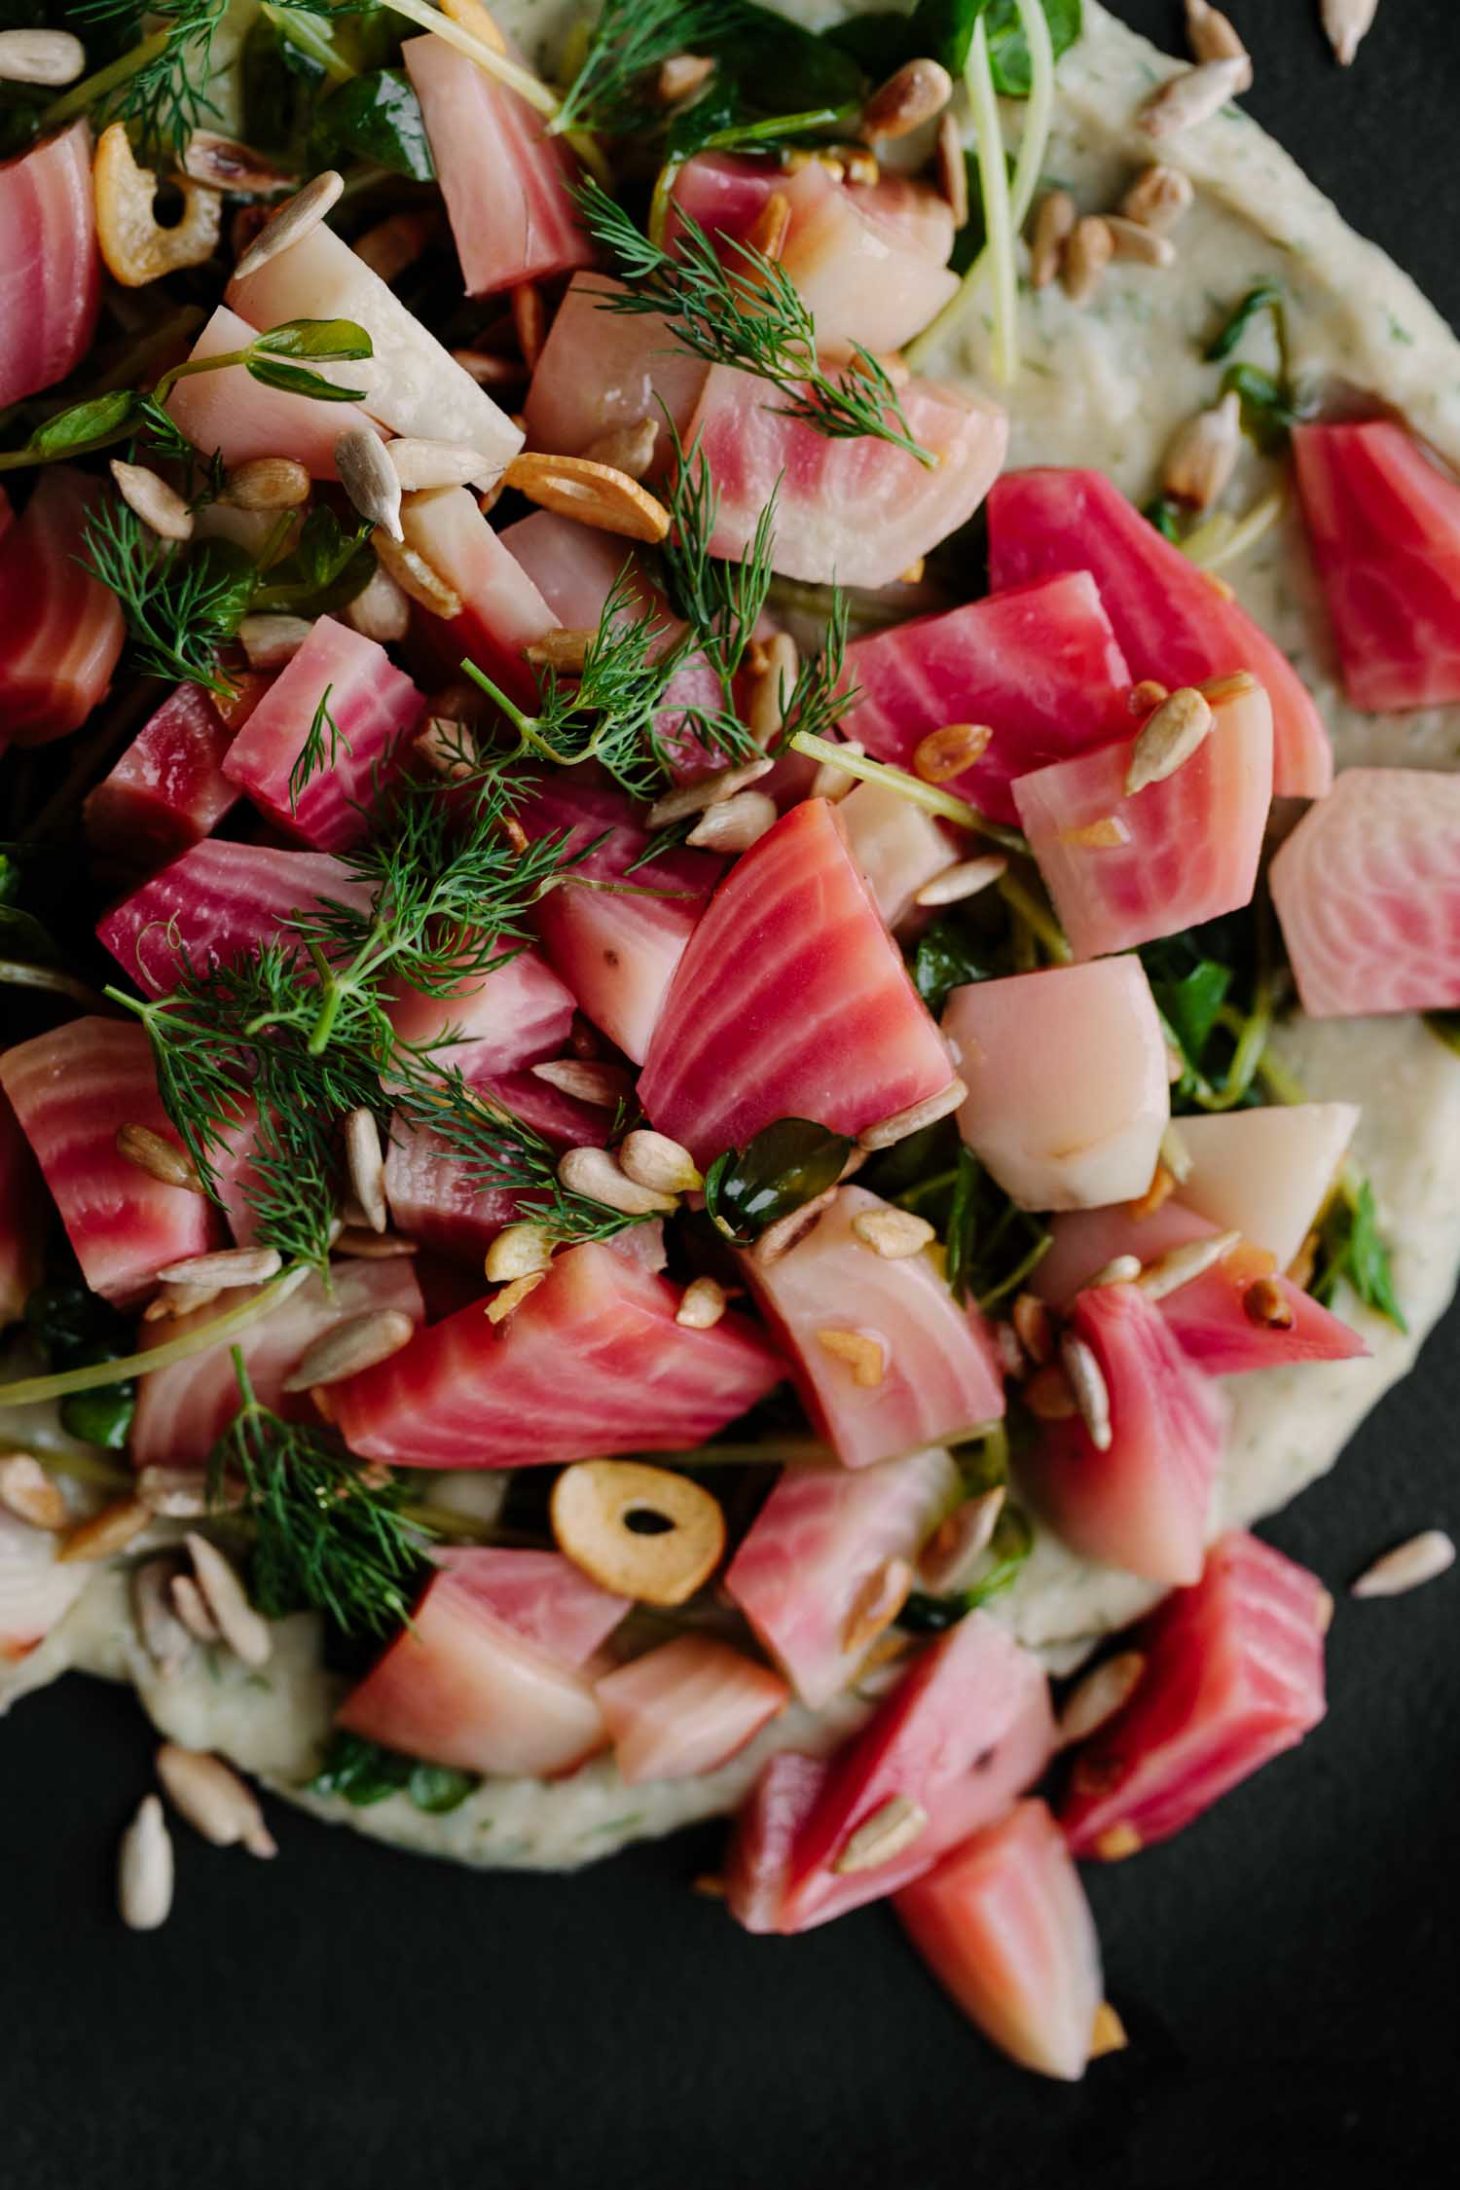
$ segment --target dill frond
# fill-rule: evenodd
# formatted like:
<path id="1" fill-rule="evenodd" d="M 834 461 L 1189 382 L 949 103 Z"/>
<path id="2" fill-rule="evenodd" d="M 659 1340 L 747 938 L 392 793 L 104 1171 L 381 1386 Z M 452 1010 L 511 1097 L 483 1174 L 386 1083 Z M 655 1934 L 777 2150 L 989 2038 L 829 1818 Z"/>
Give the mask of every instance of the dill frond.
<path id="1" fill-rule="evenodd" d="M 684 52 L 696 52 L 732 28 L 739 13 L 734 0 L 605 0 L 579 68 L 565 92 L 552 126 L 554 133 L 589 130 L 601 134 L 632 134 L 663 118 L 650 79 L 665 61 Z"/>
<path id="2" fill-rule="evenodd" d="M 234 638 L 255 590 L 258 570 L 242 550 L 224 539 L 172 544 L 159 539 L 118 495 L 109 493 L 89 516 L 83 536 L 83 565 L 120 602 L 131 645 L 133 667 L 142 673 L 175 682 L 192 681 L 223 697 L 233 689 L 216 667 L 219 651 Z"/>

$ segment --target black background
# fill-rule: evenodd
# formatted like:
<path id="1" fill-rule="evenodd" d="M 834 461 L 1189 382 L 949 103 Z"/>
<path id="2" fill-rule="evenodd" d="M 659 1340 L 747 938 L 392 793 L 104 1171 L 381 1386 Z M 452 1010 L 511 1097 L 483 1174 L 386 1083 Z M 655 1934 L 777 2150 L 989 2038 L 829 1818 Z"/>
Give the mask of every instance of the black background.
<path id="1" fill-rule="evenodd" d="M 1321 1572 L 1340 1598 L 1330 1655 L 1331 1715 L 1317 1734 L 1171 1845 L 1089 1878 L 1113 1997 L 1134 2041 L 1072 2090 L 1021 2077 L 991 2055 L 922 1974 L 889 1918 L 874 1909 L 795 1941 L 753 1941 L 686 1884 L 717 1855 L 717 1832 L 694 1833 L 566 1879 L 471 1874 L 393 1854 L 274 1806 L 282 1857 L 268 1868 L 179 1832 L 178 1907 L 162 1934 L 130 1937 L 113 1916 L 111 1871 L 117 1833 L 148 1782 L 148 1735 L 128 1696 L 76 1678 L 21 1706 L 0 1734 L 0 2183 L 8 2190 L 371 2190 L 469 2182 L 477 2190 L 799 2186 L 799 2190 L 1020 2190 L 1078 2182 L 1102 2190 L 1190 2190 L 1374 2177 L 1425 2190 L 1454 2164 L 1460 1674 L 1454 1578 L 1397 1602 L 1350 1605 L 1342 1586 L 1384 1544 L 1441 1521 L 1454 1528 L 1460 1317 L 1452 1313 L 1413 1377 L 1369 1420 L 1339 1470 L 1270 1526 L 1274 1541 Z M 1452 0 L 1387 0 L 1352 72 L 1330 65 L 1312 0 L 1231 0 L 1258 67 L 1249 109 L 1280 136 L 1353 221 L 1403 262 L 1453 320 L 1460 320 L 1455 121 L 1460 84 L 1460 13 Z M 1177 50 L 1177 0 L 1124 0 L 1118 12 Z"/>

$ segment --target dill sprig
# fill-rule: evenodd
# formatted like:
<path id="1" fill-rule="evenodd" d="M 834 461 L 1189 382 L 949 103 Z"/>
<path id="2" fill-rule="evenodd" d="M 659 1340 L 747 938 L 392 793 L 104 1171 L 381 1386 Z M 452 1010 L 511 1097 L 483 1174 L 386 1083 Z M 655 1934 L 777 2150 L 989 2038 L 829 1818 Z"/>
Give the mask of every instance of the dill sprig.
<path id="1" fill-rule="evenodd" d="M 257 566 L 233 543 L 219 539 L 185 543 L 162 541 L 118 495 L 108 494 L 89 516 L 83 536 L 83 565 L 118 598 L 128 631 L 134 667 L 142 673 L 171 681 L 192 681 L 223 697 L 232 689 L 217 671 L 217 655 L 234 637 L 250 603 L 257 580 Z"/>
<path id="2" fill-rule="evenodd" d="M 299 800 L 315 775 L 336 763 L 341 747 L 349 754 L 352 750 L 350 740 L 340 730 L 329 704 L 333 687 L 329 684 L 322 694 L 315 710 L 299 753 L 291 767 L 288 780 L 288 791 L 291 813 L 297 814 Z"/>
<path id="3" fill-rule="evenodd" d="M 853 345 L 853 362 L 840 374 L 827 373 L 818 358 L 814 318 L 782 265 L 739 241 L 726 246 L 738 264 L 725 264 L 703 227 L 680 211 L 673 255 L 640 231 L 619 204 L 589 177 L 574 192 L 584 225 L 626 287 L 600 296 L 599 308 L 618 314 L 659 314 L 683 346 L 708 362 L 733 367 L 767 381 L 782 399 L 775 407 L 831 439 L 871 437 L 888 442 L 931 466 L 934 458 L 914 439 L 889 374 L 864 346 Z"/>
<path id="4" fill-rule="evenodd" d="M 710 550 L 718 519 L 720 500 L 698 437 L 686 451 L 673 419 L 667 420 L 674 461 L 667 500 L 671 523 L 669 535 L 657 552 L 656 574 L 672 610 L 693 628 L 696 640 L 720 676 L 728 701 L 730 685 L 741 668 L 770 592 L 779 495 L 779 480 L 760 511 L 752 538 L 739 559 L 718 558 Z"/>
<path id="5" fill-rule="evenodd" d="M 138 21 L 146 14 L 161 20 L 135 50 L 138 63 L 103 103 L 107 118 L 127 121 L 146 149 L 181 156 L 193 131 L 219 112 L 210 94 L 213 38 L 228 10 L 229 0 L 154 0 L 150 8 L 139 8 L 133 0 L 77 0 L 71 12 L 81 22 Z"/>
<path id="6" fill-rule="evenodd" d="M 253 1599 L 262 1612 L 273 1618 L 307 1607 L 322 1610 L 347 1634 L 382 1636 L 406 1623 L 426 1568 L 429 1531 L 402 1511 L 405 1489 L 395 1477 L 380 1481 L 314 1429 L 284 1420 L 257 1399 L 240 1350 L 232 1349 L 240 1395 L 239 1410 L 212 1453 L 209 1465 L 210 1492 L 217 1507 L 228 1512 L 227 1487 L 235 1483 L 243 1492 L 243 1513 L 254 1529 L 250 1575 Z"/>
<path id="7" fill-rule="evenodd" d="M 649 79 L 666 60 L 683 53 L 699 51 L 731 28 L 738 13 L 734 0 L 605 0 L 578 71 L 562 95 L 562 103 L 551 125 L 554 133 L 586 129 L 605 135 L 637 132 L 663 117 Z"/>

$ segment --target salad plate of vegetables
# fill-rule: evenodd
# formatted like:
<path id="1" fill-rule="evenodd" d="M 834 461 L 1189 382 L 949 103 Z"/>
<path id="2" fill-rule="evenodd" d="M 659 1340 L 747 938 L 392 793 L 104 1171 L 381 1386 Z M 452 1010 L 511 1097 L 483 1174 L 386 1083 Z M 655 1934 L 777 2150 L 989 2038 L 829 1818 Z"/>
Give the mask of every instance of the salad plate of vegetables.
<path id="1" fill-rule="evenodd" d="M 729 1821 L 709 1888 L 748 1933 L 795 1935 L 883 1901 L 950 2000 L 1023 2069 L 1071 2082 L 1126 2044 L 1083 1879 L 1178 1833 L 1323 1724 L 1335 1589 L 1254 1531 L 1329 1465 L 1447 1306 L 1460 1262 L 1460 349 L 1437 313 L 1241 110 L 1254 65 L 1227 15 L 1187 0 L 1180 56 L 1161 55 L 1090 0 L 933 0 L 886 9 L 720 0 L 402 4 L 83 0 L 0 28 L 0 1710 L 74 1668 L 131 1685 L 152 1728 L 154 1770 L 117 1857 L 120 1917 L 141 1932 L 167 1920 L 186 1834 L 271 1858 L 295 1807 L 398 1845 L 482 1867 L 566 1871 L 709 1818 Z M 1454 1547 L 1428 1514 L 1353 1584 L 1378 1597 L 1439 1577 Z M 1375 9 L 1327 0 L 1332 50 L 1351 63 Z"/>

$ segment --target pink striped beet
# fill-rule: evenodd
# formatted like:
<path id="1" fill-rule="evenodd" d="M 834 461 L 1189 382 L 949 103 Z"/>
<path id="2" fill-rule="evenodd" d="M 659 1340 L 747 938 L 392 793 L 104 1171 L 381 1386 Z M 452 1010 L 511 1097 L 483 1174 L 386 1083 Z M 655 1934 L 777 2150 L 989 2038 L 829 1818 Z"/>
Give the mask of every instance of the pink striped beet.
<path id="1" fill-rule="evenodd" d="M 1347 696 L 1354 707 L 1370 711 L 1403 710 L 1460 701 L 1460 482 L 1401 425 L 1388 418 L 1295 427 L 1292 442 L 1295 473 L 1308 536 L 1324 591 Z"/>
<path id="2" fill-rule="evenodd" d="M 1037 1660 L 986 1614 L 974 1611 L 918 1654 L 906 1675 L 865 1726 L 835 1754 L 818 1796 L 795 1835 L 776 1929 L 799 1932 L 894 1891 L 929 1870 L 945 1851 L 1007 1814 L 1017 1798 L 1043 1772 L 1053 1748 L 1054 1730 L 1046 1677 Z M 927 1822 L 915 1838 L 883 1860 L 840 1870 L 850 1839 L 898 1798 L 923 1813 Z"/>
<path id="3" fill-rule="evenodd" d="M 478 1263 L 490 1242 L 505 1225 L 526 1212 L 520 1197 L 508 1190 L 476 1184 L 456 1148 L 429 1129 L 409 1124 L 397 1116 L 392 1123 L 386 1161 L 385 1186 L 394 1224 L 404 1235 L 438 1252 Z"/>
<path id="4" fill-rule="evenodd" d="M 1270 871 L 1272 894 L 1303 1007 L 1311 1017 L 1330 1018 L 1460 1006 L 1460 774 L 1395 768 L 1345 770 L 1329 797 L 1312 806 L 1274 856 Z"/>
<path id="5" fill-rule="evenodd" d="M 493 1614 L 467 1580 L 449 1569 L 435 1574 L 405 1627 L 360 1684 L 348 1694 L 336 1714 L 336 1724 L 385 1747 L 462 1770 L 511 1777 L 554 1777 L 571 1771 L 604 1745 L 606 1734 L 600 1709 L 587 1676 L 543 1651 Z"/>
<path id="6" fill-rule="evenodd" d="M 403 746 L 424 722 L 426 703 L 408 677 L 394 667 L 380 644 L 327 616 L 318 618 L 301 648 L 286 665 L 234 741 L 224 761 L 224 773 L 288 833 L 323 851 L 344 850 L 360 840 L 368 827 L 361 808 L 369 808 L 381 776 L 389 776 Z M 290 780 L 319 707 L 326 706 L 338 737 L 334 746 L 326 729 L 323 763 L 293 797 Z"/>
<path id="7" fill-rule="evenodd" d="M 145 1030 L 134 1020 L 80 1017 L 0 1054 L 0 1079 L 55 1202 L 88 1286 L 120 1307 L 132 1306 L 149 1292 L 159 1268 L 218 1245 L 220 1232 L 211 1204 L 199 1193 L 161 1183 L 123 1157 L 116 1148 L 117 1131 L 126 1123 L 142 1124 L 180 1146 L 158 1095 L 150 1045 Z"/>
<path id="8" fill-rule="evenodd" d="M 805 1117 L 852 1135 L 944 1090 L 954 1075 L 946 1045 L 915 991 L 847 844 L 836 810 L 822 799 L 794 807 L 735 864 L 690 938 L 650 1045 L 638 1092 L 653 1125 L 689 1146 L 701 1165 L 783 1116 Z"/>
<path id="9" fill-rule="evenodd" d="M 266 457 L 286 457 L 302 464 L 314 479 L 336 479 L 335 445 L 344 434 L 363 430 L 380 431 L 356 404 L 323 400 L 267 386 L 251 376 L 241 364 L 193 374 L 176 381 L 165 407 L 180 430 L 206 457 L 216 452 L 230 469 Z M 190 353 L 190 361 L 202 361 L 246 348 L 255 340 L 259 330 L 227 306 L 219 305 L 202 329 Z"/>
<path id="10" fill-rule="evenodd" d="M 178 686 L 148 720 L 109 773 L 87 796 L 83 810 L 87 837 L 98 851 L 133 869 L 155 869 L 209 835 L 241 795 L 223 773 L 222 764 L 234 734 L 205 690 L 191 683 Z"/>
<path id="11" fill-rule="evenodd" d="M 501 944 L 503 958 L 487 972 L 466 975 L 450 995 L 428 995 L 395 983 L 388 1012 L 397 1040 L 407 1047 L 432 1049 L 428 1064 L 433 1070 L 458 1070 L 474 1088 L 519 1066 L 557 1053 L 568 1039 L 575 1010 L 573 995 L 537 952 L 505 940 Z"/>
<path id="12" fill-rule="evenodd" d="M 813 1810 L 826 1781 L 830 1767 L 826 1759 L 784 1749 L 768 1759 L 736 1819 L 724 1867 L 727 1908 L 738 1923 L 753 1934 L 778 1932 L 795 1840 Z"/>
<path id="13" fill-rule="evenodd" d="M 669 421 L 688 445 L 690 421 L 706 381 L 708 366 L 677 344 L 666 321 L 653 314 L 625 316 L 603 308 L 603 296 L 621 292 L 621 285 L 596 273 L 575 275 L 553 319 L 525 399 L 524 416 L 531 449 L 580 456 L 597 439 L 616 428 L 651 418 L 659 428 L 652 469 L 657 472 L 667 460 L 670 446 Z M 594 361 L 591 372 L 584 369 L 585 357 Z"/>
<path id="14" fill-rule="evenodd" d="M 725 1576 L 724 1588 L 808 1707 L 819 1710 L 852 1680 L 866 1652 L 855 1638 L 854 1612 L 873 1578 L 890 1559 L 915 1560 L 927 1536 L 958 1501 L 960 1477 L 950 1454 L 935 1448 L 854 1472 L 837 1466 L 787 1466 L 745 1535 Z"/>
<path id="15" fill-rule="evenodd" d="M 400 52 L 416 92 L 468 294 L 480 296 L 551 277 L 589 263 L 593 252 L 577 219 L 570 191 L 578 169 L 565 140 L 548 136 L 544 121 L 516 91 L 498 82 L 438 36 L 407 39 Z"/>
<path id="16" fill-rule="evenodd" d="M 948 1855 L 935 1870 L 898 1892 L 895 1909 L 912 1943 L 937 1980 L 986 2038 L 1020 2066 L 1056 2080 L 1079 2081 L 1085 2072 L 1103 1989 L 1101 1958 L 1093 1917 L 1074 1862 L 1045 1802 L 1028 1799 Z"/>
<path id="17" fill-rule="evenodd" d="M 97 927 L 98 938 L 145 993 L 156 996 L 172 991 L 189 968 L 199 973 L 247 955 L 263 943 L 278 940 L 293 915 L 330 900 L 366 911 L 371 893 L 341 861 L 328 854 L 285 850 L 209 838 L 190 849 L 121 902 Z"/>
<path id="18" fill-rule="evenodd" d="M 854 641 L 848 651 L 848 678 L 858 694 L 856 706 L 843 718 L 842 730 L 880 759 L 911 770 L 918 742 L 945 724 L 985 725 L 993 732 L 982 759 L 946 783 L 946 788 L 1002 823 L 1016 822 L 1010 782 L 1034 769 L 1131 735 L 1127 700 L 1131 678 L 1094 581 L 1087 572 L 1071 572 L 997 593 L 936 616 L 922 617 Z"/>
<path id="19" fill-rule="evenodd" d="M 454 1577 L 496 1619 L 559 1662 L 578 1668 L 591 1660 L 631 1610 L 633 1601 L 602 1589 L 567 1558 L 555 1552 L 492 1546 L 462 1546 L 436 1551 L 435 1562 Z"/>
<path id="20" fill-rule="evenodd" d="M 28 1143 L 8 1098 L 0 1091 L 0 1333 L 21 1318 L 29 1294 L 41 1275 L 45 1206 L 40 1176 Z M 0 1072 L 3 1068 L 4 1052 L 0 1050 Z"/>
<path id="21" fill-rule="evenodd" d="M 83 568 L 85 524 L 100 498 L 97 482 L 70 468 L 53 466 L 42 471 L 22 514 L 15 519 L 0 488 L 0 737 L 21 746 L 44 744 L 79 729 L 107 691 L 123 646 L 124 628 L 118 598 Z"/>
<path id="22" fill-rule="evenodd" d="M 594 1685 L 608 1727 L 619 1772 L 626 1784 L 686 1778 L 713 1772 L 737 1754 L 784 1708 L 790 1693 L 785 1681 L 777 1674 L 724 1642 L 706 1634 L 683 1634 L 599 1678 Z"/>
<path id="23" fill-rule="evenodd" d="M 751 1407 L 779 1382 L 783 1366 L 747 1320 L 732 1313 L 710 1330 L 690 1330 L 675 1323 L 680 1289 L 605 1246 L 593 1242 L 558 1254 L 542 1283 L 501 1324 L 491 1324 L 478 1302 L 424 1332 L 394 1358 L 336 1386 L 336 1418 L 349 1446 L 364 1457 L 423 1467 L 506 1467 L 553 1464 L 601 1454 L 674 1449 L 698 1443 Z"/>
<path id="24" fill-rule="evenodd" d="M 519 705 L 531 706 L 536 692 L 535 678 L 525 658 L 525 648 L 542 640 L 560 621 L 531 578 L 488 522 L 472 493 L 465 487 L 449 487 L 410 496 L 402 511 L 402 526 L 406 541 L 462 600 L 459 614 L 442 619 L 421 608 L 416 613 L 416 642 L 425 646 L 447 682 L 458 680 L 463 662 L 471 659 Z"/>
<path id="25" fill-rule="evenodd" d="M 976 1308 L 956 1301 L 933 1253 L 886 1258 L 856 1235 L 856 1222 L 888 1213 L 888 1204 L 854 1183 L 843 1187 L 793 1246 L 769 1263 L 745 1254 L 741 1266 L 790 1363 L 808 1411 L 846 1466 L 858 1468 L 964 1440 L 1003 1416 L 1005 1406 L 1002 1380 L 989 1334 Z M 877 1353 L 870 1372 L 830 1349 L 823 1334 L 870 1340 Z"/>
<path id="26" fill-rule="evenodd" d="M 1332 757 L 1326 730 L 1311 697 L 1285 654 L 1216 582 L 1161 536 L 1109 479 L 1094 471 L 1053 467 L 1005 474 L 989 493 L 990 579 L 995 590 L 1066 572 L 1086 570 L 1093 577 L 1133 676 L 1176 688 L 1247 671 L 1266 689 L 1272 706 L 1274 747 L 1273 790 L 1277 796 L 1321 797 L 1332 783 Z"/>
<path id="27" fill-rule="evenodd" d="M 1267 696 L 1258 685 L 1213 698 L 1214 726 L 1190 758 L 1173 773 L 1127 797 L 1125 787 L 1135 739 L 1052 764 L 1015 780 L 1012 793 L 1020 821 L 1076 957 L 1084 960 L 1177 932 L 1247 905 L 1253 895 L 1273 786 L 1272 718 Z"/>
<path id="28" fill-rule="evenodd" d="M 539 939 L 554 969 L 575 995 L 582 1011 L 636 1064 L 647 1056 L 676 968 L 722 870 L 722 862 L 706 853 L 676 848 L 643 862 L 647 841 L 636 810 L 621 792 L 560 775 L 547 784 L 520 817 L 530 837 L 560 836 L 569 850 L 584 852 L 566 879 L 541 899 L 534 916 Z M 591 884 L 627 882 L 631 888 L 607 890 Z"/>
<path id="29" fill-rule="evenodd" d="M 911 436 L 935 460 L 931 465 L 880 438 L 829 439 L 766 400 L 765 382 L 727 366 L 712 367 L 685 439 L 698 437 L 720 501 L 711 550 L 726 558 L 743 556 L 771 492 L 779 485 L 773 559 L 777 572 L 811 582 L 878 587 L 892 582 L 974 514 L 997 475 L 1007 446 L 1008 418 L 999 407 L 933 382 L 914 379 L 898 392 Z"/>
<path id="30" fill-rule="evenodd" d="M 478 1092 L 500 1103 L 535 1132 L 559 1146 L 606 1145 L 612 1120 L 611 1112 L 601 1105 L 589 1104 L 568 1095 L 528 1068 L 497 1075 L 482 1083 Z"/>
<path id="31" fill-rule="evenodd" d="M 101 264 L 97 245 L 91 173 L 91 133 L 84 118 L 0 164 L 0 411 L 58 384 L 79 364 L 92 343 L 101 296 Z"/>
<path id="32" fill-rule="evenodd" d="M 1072 1304 L 1069 1329 L 1091 1354 L 1108 1398 L 1109 1436 L 1102 1450 L 1080 1417 L 1046 1423 L 1040 1441 L 1021 1461 L 1021 1482 L 1058 1534 L 1078 1554 L 1170 1586 L 1192 1582 L 1201 1573 L 1213 1485 L 1225 1442 L 1228 1409 L 1218 1386 L 1192 1363 L 1161 1310 L 1133 1285 L 1111 1285 L 1083 1291 Z"/>
<path id="33" fill-rule="evenodd" d="M 1228 1791 L 1312 1730 L 1325 1715 L 1324 1642 L 1333 1602 L 1315 1575 L 1245 1532 L 1231 1532 L 1214 1543 L 1198 1583 L 1168 1598 L 1136 1637 L 1147 1663 L 1128 1704 L 1076 1750 L 1059 1814 L 1071 1850 L 1076 1856 L 1116 1860 L 1178 1832 Z"/>
<path id="34" fill-rule="evenodd" d="M 329 1292 L 320 1277 L 312 1275 L 298 1291 L 237 1337 L 140 1377 L 131 1452 L 134 1465 L 202 1465 L 238 1410 L 239 1387 L 232 1357 L 235 1346 L 242 1352 L 250 1382 L 261 1403 L 294 1420 L 317 1420 L 308 1394 L 286 1395 L 282 1386 L 309 1346 L 338 1324 L 353 1316 L 385 1310 L 402 1311 L 418 1324 L 425 1319 L 421 1291 L 408 1257 L 371 1261 L 345 1259 L 334 1265 Z M 224 1301 L 145 1329 L 157 1346 L 207 1327 L 229 1303 Z"/>

